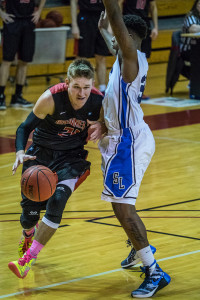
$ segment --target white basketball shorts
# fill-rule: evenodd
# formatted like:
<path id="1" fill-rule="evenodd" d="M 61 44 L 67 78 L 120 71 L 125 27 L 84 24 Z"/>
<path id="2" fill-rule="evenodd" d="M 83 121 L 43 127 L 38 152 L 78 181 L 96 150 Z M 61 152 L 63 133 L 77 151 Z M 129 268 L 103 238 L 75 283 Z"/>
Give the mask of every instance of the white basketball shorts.
<path id="1" fill-rule="evenodd" d="M 144 122 L 131 128 L 125 128 L 122 135 L 117 134 L 107 135 L 99 141 L 99 146 L 102 156 L 102 168 L 104 179 L 104 188 L 101 199 L 109 202 L 122 203 L 135 205 L 137 196 L 138 196 L 140 185 L 145 172 L 150 162 L 155 150 L 155 143 L 153 135 L 148 125 Z"/>

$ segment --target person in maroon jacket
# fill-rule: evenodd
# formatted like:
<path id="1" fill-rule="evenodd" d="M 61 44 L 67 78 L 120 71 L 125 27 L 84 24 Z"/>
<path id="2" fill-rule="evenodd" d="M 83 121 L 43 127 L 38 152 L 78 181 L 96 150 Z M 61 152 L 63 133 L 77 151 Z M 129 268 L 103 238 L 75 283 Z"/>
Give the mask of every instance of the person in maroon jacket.
<path id="1" fill-rule="evenodd" d="M 0 16 L 3 21 L 3 60 L 1 64 L 0 71 L 0 110 L 6 110 L 5 96 L 4 92 L 6 84 L 8 79 L 10 67 L 15 58 L 15 55 L 18 54 L 18 62 L 16 76 L 16 88 L 15 92 L 12 96 L 10 105 L 13 107 L 30 107 L 34 105 L 29 102 L 22 97 L 22 92 L 26 77 L 27 68 L 27 64 L 32 61 L 34 53 L 35 47 L 35 25 L 38 21 L 46 0 L 39 0 L 40 3 L 38 9 L 36 9 L 35 0 L 28 0 L 24 1 L 16 0 L 5 0 L 5 9 L 0 8 Z"/>
<path id="2" fill-rule="evenodd" d="M 20 221 L 23 228 L 23 234 L 19 246 L 19 256 L 21 257 L 18 261 L 10 262 L 8 266 L 13 273 L 20 278 L 24 278 L 35 261 L 39 252 L 56 231 L 61 221 L 63 212 L 68 199 L 74 190 L 85 177 L 89 174 L 90 166 L 90 162 L 86 160 L 88 152 L 84 149 L 88 136 L 88 123 L 95 129 L 95 134 L 91 134 L 90 139 L 95 140 L 101 136 L 102 128 L 102 124 L 98 121 L 102 105 L 103 96 L 98 90 L 93 87 L 94 79 L 94 69 L 88 60 L 79 59 L 70 64 L 67 74 L 67 78 L 65 83 L 60 83 L 51 87 L 40 96 L 33 109 L 26 119 L 18 128 L 16 134 L 16 158 L 13 168 L 13 174 L 15 173 L 19 165 L 23 164 L 23 172 L 31 166 L 40 164 L 50 168 L 53 171 L 57 173 L 58 181 L 55 193 L 51 198 L 43 202 L 35 202 L 28 199 L 22 194 L 22 199 L 21 203 L 22 211 Z M 25 154 L 25 149 L 29 135 L 34 129 L 33 142 Z M 46 212 L 39 225 L 39 228 L 36 230 L 40 215 L 40 211 L 46 209 Z"/>

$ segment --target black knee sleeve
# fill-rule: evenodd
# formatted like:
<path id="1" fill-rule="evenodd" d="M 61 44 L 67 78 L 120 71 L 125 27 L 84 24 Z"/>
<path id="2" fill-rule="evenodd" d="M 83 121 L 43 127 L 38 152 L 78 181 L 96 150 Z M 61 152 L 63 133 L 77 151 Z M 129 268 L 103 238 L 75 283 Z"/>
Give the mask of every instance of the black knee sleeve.
<path id="1" fill-rule="evenodd" d="M 56 224 L 60 224 L 62 217 L 63 212 L 65 208 L 67 201 L 71 195 L 72 192 L 70 188 L 67 186 L 63 184 L 58 184 L 56 190 L 54 194 L 48 201 L 46 209 L 45 218 L 46 218 L 50 221 Z"/>
<path id="2" fill-rule="evenodd" d="M 23 210 L 22 214 L 20 218 L 20 222 L 22 227 L 25 229 L 29 229 L 35 226 L 39 220 L 40 216 L 40 212 L 36 210 Z"/>

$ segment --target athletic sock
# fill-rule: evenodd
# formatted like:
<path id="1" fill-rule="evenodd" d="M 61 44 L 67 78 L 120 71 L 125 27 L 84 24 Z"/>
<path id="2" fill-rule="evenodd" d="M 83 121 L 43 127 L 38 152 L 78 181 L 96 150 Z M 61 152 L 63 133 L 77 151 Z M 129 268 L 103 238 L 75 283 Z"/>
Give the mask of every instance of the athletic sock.
<path id="1" fill-rule="evenodd" d="M 155 261 L 153 254 L 151 250 L 150 246 L 148 246 L 142 249 L 137 251 L 137 254 L 140 258 L 143 264 L 143 266 L 149 266 L 150 268 L 150 273 L 152 274 L 153 270 L 154 271 L 156 264 L 154 263 Z"/>
<path id="2" fill-rule="evenodd" d="M 15 95 L 20 96 L 22 93 L 23 85 L 16 84 Z"/>
<path id="3" fill-rule="evenodd" d="M 35 256 L 36 258 L 38 254 L 40 251 L 41 251 L 44 246 L 45 245 L 43 245 L 38 242 L 39 241 L 33 240 L 33 242 L 30 248 L 31 255 Z"/>
<path id="4" fill-rule="evenodd" d="M 3 95 L 4 97 L 5 86 L 0 86 L 0 95 Z M 3 98 L 2 96 L 1 98 Z"/>

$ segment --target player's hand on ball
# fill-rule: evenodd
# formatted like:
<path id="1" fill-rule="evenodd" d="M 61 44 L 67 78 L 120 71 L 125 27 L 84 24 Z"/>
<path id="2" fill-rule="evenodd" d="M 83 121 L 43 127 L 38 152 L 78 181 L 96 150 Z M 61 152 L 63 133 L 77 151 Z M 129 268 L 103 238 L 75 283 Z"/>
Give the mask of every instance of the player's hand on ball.
<path id="1" fill-rule="evenodd" d="M 32 160 L 36 159 L 36 156 L 26 155 L 23 150 L 21 150 L 17 152 L 16 155 L 16 159 L 14 164 L 13 165 L 12 170 L 12 174 L 14 175 L 17 169 L 20 164 L 23 164 L 23 162 L 28 160 Z"/>

